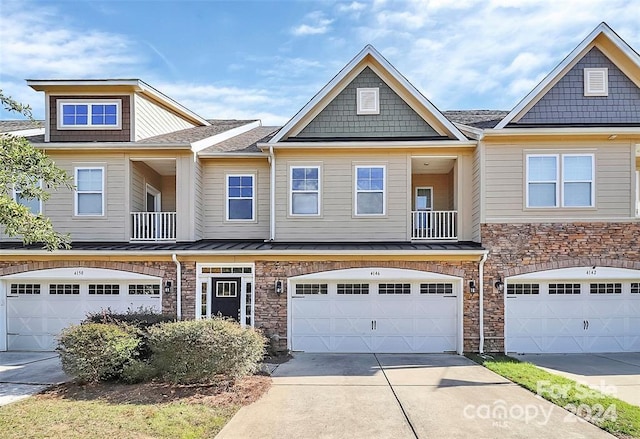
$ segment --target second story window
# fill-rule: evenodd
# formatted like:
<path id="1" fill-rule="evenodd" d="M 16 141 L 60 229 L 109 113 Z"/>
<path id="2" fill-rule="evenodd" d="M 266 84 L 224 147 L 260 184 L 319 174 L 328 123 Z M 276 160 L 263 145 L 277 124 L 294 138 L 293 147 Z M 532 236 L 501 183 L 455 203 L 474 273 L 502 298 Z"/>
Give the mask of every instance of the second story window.
<path id="1" fill-rule="evenodd" d="M 58 129 L 73 128 L 107 129 L 120 128 L 120 122 L 121 118 L 120 111 L 120 100 L 114 100 L 95 101 L 77 100 L 69 101 L 65 100 L 58 100 Z"/>
<path id="2" fill-rule="evenodd" d="M 104 216 L 104 167 L 79 167 L 75 169 L 75 183 L 76 187 L 75 196 L 75 215 L 80 216 Z"/>
<path id="3" fill-rule="evenodd" d="M 595 207 L 594 192 L 594 154 L 565 154 L 543 155 L 533 154 L 527 156 L 527 201 L 526 206 L 535 208 L 540 207 L 546 208 L 561 207 Z"/>
<path id="4" fill-rule="evenodd" d="M 254 208 L 255 204 L 254 189 L 254 175 L 227 175 L 227 220 L 254 220 Z"/>
<path id="5" fill-rule="evenodd" d="M 355 186 L 355 211 L 356 215 L 385 215 L 385 166 L 355 166 L 356 179 Z"/>
<path id="6" fill-rule="evenodd" d="M 42 207 L 41 200 L 37 199 L 28 199 L 22 196 L 22 191 L 14 188 L 14 200 L 19 204 L 26 206 L 34 215 L 39 215 L 42 211 Z M 42 187 L 42 181 L 38 181 L 38 187 Z"/>
<path id="7" fill-rule="evenodd" d="M 302 167 L 294 166 L 290 168 L 291 183 L 290 213 L 293 215 L 319 215 L 320 209 L 320 199 L 319 195 L 320 189 L 320 169 L 318 166 L 308 167 Z"/>

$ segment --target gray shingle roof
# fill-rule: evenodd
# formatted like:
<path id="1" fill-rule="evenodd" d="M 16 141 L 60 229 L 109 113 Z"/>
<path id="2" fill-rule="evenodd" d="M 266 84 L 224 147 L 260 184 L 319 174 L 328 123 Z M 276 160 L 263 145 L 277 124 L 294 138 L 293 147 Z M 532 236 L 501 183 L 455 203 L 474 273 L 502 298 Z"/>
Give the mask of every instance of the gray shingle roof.
<path id="1" fill-rule="evenodd" d="M 444 111 L 443 114 L 450 120 L 455 123 L 459 123 L 478 128 L 492 128 L 496 126 L 500 120 L 501 120 L 510 112 L 501 110 L 452 110 L 450 111 Z"/>
<path id="2" fill-rule="evenodd" d="M 481 244 L 464 241 L 460 242 L 426 243 L 394 242 L 267 242 L 260 240 L 199 240 L 201 241 L 178 243 L 135 243 L 101 242 L 73 242 L 71 250 L 96 251 L 187 251 L 199 251 L 215 253 L 217 251 L 249 251 L 253 252 L 270 251 L 334 251 L 338 253 L 348 251 L 416 251 L 434 250 L 441 251 L 469 250 L 473 251 L 484 250 Z M 0 242 L 0 249 L 5 251 L 18 250 L 42 250 L 41 244 L 34 244 L 26 246 L 19 242 Z M 64 249 L 59 252 L 64 253 Z"/>
<path id="3" fill-rule="evenodd" d="M 176 143 L 181 144 L 190 143 L 210 137 L 221 133 L 256 121 L 257 120 L 207 120 L 212 124 L 209 126 L 202 126 L 191 128 L 156 136 L 138 141 L 135 143 L 146 144 L 171 143 Z"/>
<path id="4" fill-rule="evenodd" d="M 3 133 L 15 131 L 25 130 L 32 129 L 44 128 L 44 121 L 40 120 L 33 120 L 35 121 L 27 120 L 2 120 L 0 123 L 0 132 Z"/>
<path id="5" fill-rule="evenodd" d="M 223 141 L 201 151 L 201 154 L 232 152 L 238 152 L 249 153 L 262 151 L 257 147 L 257 143 L 266 141 L 281 127 L 269 126 L 261 126 Z"/>

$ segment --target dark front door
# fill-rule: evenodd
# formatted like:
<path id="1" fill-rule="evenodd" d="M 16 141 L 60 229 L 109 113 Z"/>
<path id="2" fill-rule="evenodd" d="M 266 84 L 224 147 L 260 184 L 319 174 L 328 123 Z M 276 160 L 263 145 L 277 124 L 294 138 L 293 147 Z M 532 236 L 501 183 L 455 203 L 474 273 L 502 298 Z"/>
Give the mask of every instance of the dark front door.
<path id="1" fill-rule="evenodd" d="M 235 318 L 235 320 L 239 320 L 241 285 L 241 278 L 212 278 L 212 316 L 222 315 L 222 316 Z"/>

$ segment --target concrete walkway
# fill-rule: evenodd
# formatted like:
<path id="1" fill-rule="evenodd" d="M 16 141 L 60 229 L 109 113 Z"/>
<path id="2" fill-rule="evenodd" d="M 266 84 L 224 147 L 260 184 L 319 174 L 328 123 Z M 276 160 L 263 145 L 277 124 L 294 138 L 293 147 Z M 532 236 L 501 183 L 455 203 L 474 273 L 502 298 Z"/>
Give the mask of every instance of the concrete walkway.
<path id="1" fill-rule="evenodd" d="M 640 353 L 610 353 L 608 354 L 538 354 L 518 355 L 514 356 L 522 361 L 530 362 L 549 371 L 566 377 L 635 405 L 640 406 Z"/>
<path id="2" fill-rule="evenodd" d="M 217 438 L 279 438 L 430 438 L 434 437 L 459 438 L 614 438 L 606 433 L 463 357 L 452 355 L 296 354 L 292 360 L 279 366 L 273 373 L 273 387 L 261 400 L 240 410 L 220 433 Z"/>
<path id="3" fill-rule="evenodd" d="M 36 393 L 40 392 L 51 385 L 58 384 L 71 379 L 62 371 L 58 354 L 54 352 L 0 352 L 0 406 L 8 404 L 25 398 Z"/>

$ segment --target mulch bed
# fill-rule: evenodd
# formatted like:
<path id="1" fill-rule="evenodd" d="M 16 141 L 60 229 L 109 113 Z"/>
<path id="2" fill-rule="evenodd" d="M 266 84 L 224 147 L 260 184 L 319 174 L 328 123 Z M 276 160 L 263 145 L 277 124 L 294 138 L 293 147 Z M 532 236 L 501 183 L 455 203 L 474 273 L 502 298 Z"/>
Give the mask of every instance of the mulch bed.
<path id="1" fill-rule="evenodd" d="M 116 404 L 158 404 L 174 402 L 182 402 L 192 404 L 201 404 L 214 406 L 233 405 L 246 405 L 256 401 L 266 393 L 271 385 L 271 377 L 255 375 L 246 377 L 234 381 L 223 380 L 207 385 L 177 385 L 157 382 L 127 385 L 116 383 L 83 384 L 67 383 L 49 388 L 37 397 L 42 398 L 69 399 L 78 400 L 101 400 Z"/>

